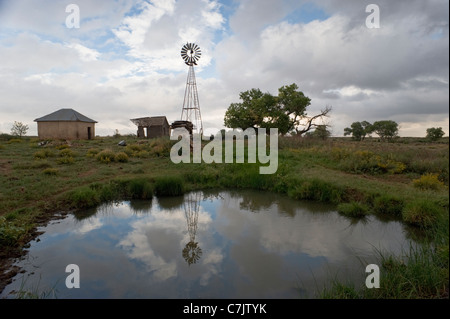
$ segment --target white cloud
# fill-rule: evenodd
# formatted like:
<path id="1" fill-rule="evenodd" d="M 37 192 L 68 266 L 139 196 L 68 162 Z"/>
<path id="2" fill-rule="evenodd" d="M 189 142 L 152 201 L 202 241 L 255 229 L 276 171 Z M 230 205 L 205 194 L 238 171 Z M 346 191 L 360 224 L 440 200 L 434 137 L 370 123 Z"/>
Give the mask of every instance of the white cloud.
<path id="1" fill-rule="evenodd" d="M 201 46 L 202 56 L 196 71 L 203 120 L 211 127 L 222 127 L 225 110 L 233 102 L 239 102 L 239 93 L 254 87 L 275 94 L 282 85 L 297 83 L 302 91 L 313 100 L 308 114 L 319 111 L 326 105 L 332 105 L 333 132 L 338 135 L 354 121 L 388 119 L 411 123 L 405 133 L 423 137 L 426 126 L 439 123 L 425 118 L 429 114 L 448 119 L 448 14 L 448 2 L 440 0 L 428 1 L 380 1 L 381 29 L 367 29 L 364 24 L 366 16 L 364 5 L 348 0 L 337 3 L 327 0 L 316 0 L 314 6 L 326 12 L 327 18 L 305 22 L 295 20 L 295 13 L 302 9 L 303 1 L 248 0 L 236 3 L 202 0 L 176 1 L 147 1 L 115 0 L 113 6 L 110 1 L 78 1 L 82 23 L 79 29 L 67 29 L 64 24 L 66 18 L 65 3 L 58 1 L 2 1 L 0 14 L 0 129 L 7 133 L 12 122 L 20 120 L 30 125 L 29 134 L 37 134 L 32 119 L 54 111 L 58 107 L 73 107 L 85 115 L 99 120 L 97 134 L 111 134 L 116 128 L 123 133 L 135 132 L 135 127 L 128 119 L 134 116 L 167 115 L 172 122 L 180 117 L 187 68 L 180 56 L 181 45 L 193 41 Z"/>

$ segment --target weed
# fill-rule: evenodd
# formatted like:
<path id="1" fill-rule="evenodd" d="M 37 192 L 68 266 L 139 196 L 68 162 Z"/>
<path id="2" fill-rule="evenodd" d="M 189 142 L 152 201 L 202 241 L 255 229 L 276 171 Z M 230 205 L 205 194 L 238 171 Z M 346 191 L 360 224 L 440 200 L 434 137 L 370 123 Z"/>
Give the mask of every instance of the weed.
<path id="1" fill-rule="evenodd" d="M 114 162 L 115 160 L 115 154 L 112 150 L 108 149 L 107 149 L 100 152 L 96 155 L 96 159 L 101 162 L 103 163 L 107 163 Z"/>
<path id="2" fill-rule="evenodd" d="M 429 189 L 430 190 L 438 190 L 444 187 L 444 183 L 439 180 L 438 175 L 439 174 L 437 174 L 428 173 L 423 175 L 418 179 L 413 180 L 413 186 L 420 189 L 425 190 Z"/>
<path id="3" fill-rule="evenodd" d="M 119 162 L 124 163 L 128 162 L 129 158 L 127 154 L 124 152 L 120 152 L 116 154 L 114 158 L 115 160 L 115 161 Z"/>

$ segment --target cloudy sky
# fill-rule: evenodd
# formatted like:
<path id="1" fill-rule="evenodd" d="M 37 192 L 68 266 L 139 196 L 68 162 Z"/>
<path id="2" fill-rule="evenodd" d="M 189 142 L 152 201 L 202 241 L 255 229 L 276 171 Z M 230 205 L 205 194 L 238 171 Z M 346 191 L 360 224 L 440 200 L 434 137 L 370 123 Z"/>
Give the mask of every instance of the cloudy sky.
<path id="1" fill-rule="evenodd" d="M 0 0 L 0 132 L 9 133 L 14 121 L 20 121 L 30 126 L 28 135 L 37 135 L 37 125 L 33 120 L 62 108 L 71 108 L 99 122 L 96 129 L 98 135 L 112 135 L 117 128 L 121 134 L 137 132 L 130 118 L 165 115 L 170 122 L 180 119 L 188 68 L 180 56 L 180 49 L 186 42 L 194 42 L 201 47 L 202 57 L 195 69 L 203 124 L 206 129 L 222 129 L 224 114 L 230 103 L 239 102 L 239 93 L 254 88 L 276 95 L 279 87 L 294 83 L 313 101 L 307 112 L 313 115 L 328 105 L 333 107 L 329 121 L 334 136 L 343 136 L 343 129 L 355 121 L 393 120 L 400 123 L 400 136 L 424 136 L 428 127 L 441 127 L 449 134 L 449 0 L 339 0 L 242 0 L 159 0 L 149 1 L 127 0 Z M 371 2 L 379 6 L 379 28 L 368 28 L 365 21 L 372 13 L 365 9 Z M 74 11 L 66 10 L 71 2 L 80 9 L 80 28 L 70 28 Z"/>

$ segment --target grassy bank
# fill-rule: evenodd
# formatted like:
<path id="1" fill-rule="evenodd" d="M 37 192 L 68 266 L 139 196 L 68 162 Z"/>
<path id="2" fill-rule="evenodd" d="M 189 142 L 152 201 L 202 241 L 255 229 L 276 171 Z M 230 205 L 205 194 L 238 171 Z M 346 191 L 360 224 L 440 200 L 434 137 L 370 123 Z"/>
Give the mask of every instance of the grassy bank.
<path id="1" fill-rule="evenodd" d="M 401 139 L 394 143 L 382 143 L 375 140 L 356 142 L 343 138 L 325 140 L 280 138 L 279 163 L 277 172 L 272 175 L 260 175 L 259 164 L 173 164 L 169 157 L 172 141 L 165 139 L 141 140 L 131 137 L 108 137 L 87 141 L 52 141 L 41 147 L 35 138 L 16 139 L 3 135 L 0 139 L 0 254 L 3 278 L 7 276 L 4 272 L 10 265 L 10 257 L 18 256 L 30 240 L 36 236 L 36 227 L 54 217 L 54 213 L 94 207 L 102 202 L 132 198 L 149 199 L 155 196 L 172 196 L 196 189 L 216 188 L 231 189 L 251 188 L 285 194 L 297 200 L 311 200 L 334 203 L 341 214 L 354 218 L 363 218 L 370 213 L 382 218 L 401 220 L 417 230 L 416 235 L 424 244 L 423 249 L 406 252 L 406 262 L 387 256 L 380 256 L 380 264 L 386 277 L 384 289 L 370 290 L 358 287 L 349 287 L 340 283 L 322 293 L 321 297 L 390 298 L 425 298 L 445 296 L 448 289 L 448 216 L 449 150 L 448 139 L 437 143 L 430 143 L 417 139 Z M 118 142 L 124 138 L 128 146 L 119 146 Z"/>

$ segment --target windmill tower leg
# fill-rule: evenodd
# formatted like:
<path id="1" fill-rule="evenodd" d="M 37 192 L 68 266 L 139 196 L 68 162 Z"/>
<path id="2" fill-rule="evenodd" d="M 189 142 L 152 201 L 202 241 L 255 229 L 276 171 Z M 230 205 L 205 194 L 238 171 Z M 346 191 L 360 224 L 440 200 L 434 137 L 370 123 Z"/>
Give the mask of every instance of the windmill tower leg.
<path id="1" fill-rule="evenodd" d="M 186 86 L 183 105 L 181 117 L 181 120 L 185 121 L 189 121 L 194 124 L 194 129 L 197 133 L 202 134 L 203 132 L 202 122 L 197 88 L 195 74 L 193 65 L 190 65 L 189 68 Z"/>

